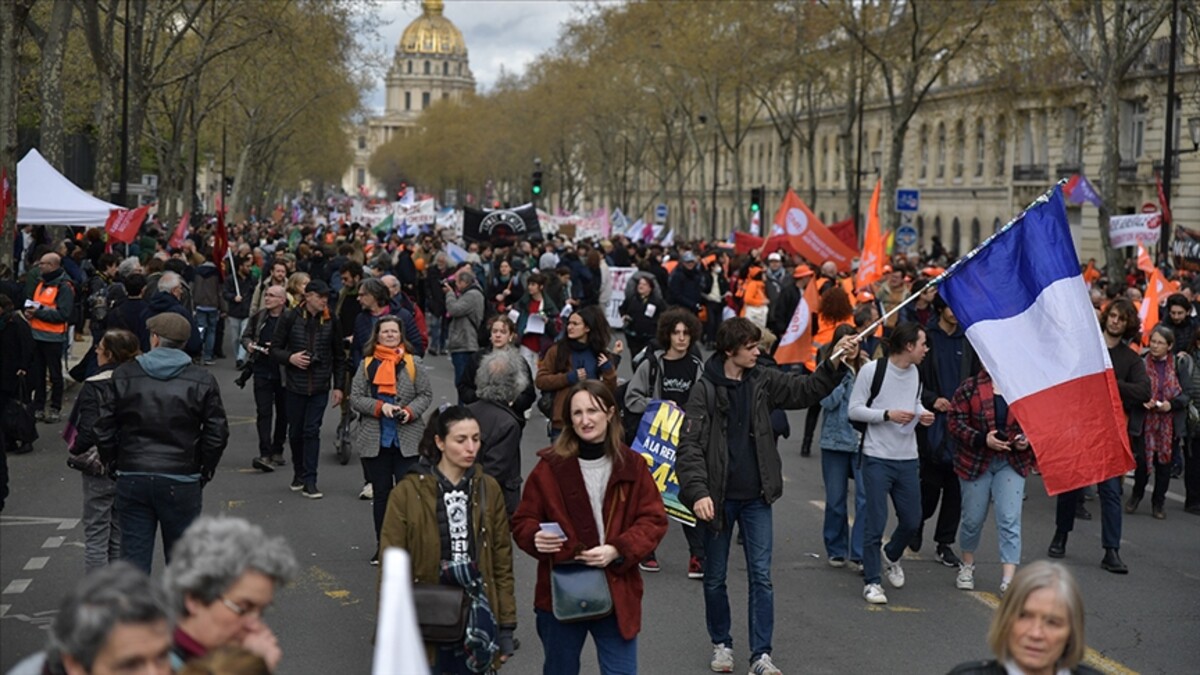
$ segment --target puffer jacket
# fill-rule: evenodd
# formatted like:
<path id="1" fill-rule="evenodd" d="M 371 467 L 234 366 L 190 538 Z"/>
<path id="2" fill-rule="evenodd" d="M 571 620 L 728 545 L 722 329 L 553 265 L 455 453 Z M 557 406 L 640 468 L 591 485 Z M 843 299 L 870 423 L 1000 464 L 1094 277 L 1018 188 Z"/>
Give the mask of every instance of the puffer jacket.
<path id="1" fill-rule="evenodd" d="M 410 423 L 400 425 L 397 419 L 397 433 L 401 455 L 412 456 L 417 454 L 423 431 L 422 417 L 431 404 L 433 392 L 431 383 L 419 357 L 408 355 L 414 362 L 413 377 L 409 376 L 408 368 L 402 363 L 397 366 L 395 404 L 410 410 Z M 372 381 L 381 362 L 370 356 L 359 364 L 353 378 L 349 397 L 351 408 L 365 418 L 358 424 L 354 447 L 361 458 L 376 458 L 380 452 L 381 434 L 380 420 L 383 401 L 378 398 L 377 387 Z"/>
<path id="2" fill-rule="evenodd" d="M 722 515 L 728 464 L 727 431 L 730 402 L 726 387 L 714 384 L 723 366 L 723 357 L 715 356 L 706 364 L 705 372 L 689 397 L 677 460 L 677 474 L 680 486 L 680 499 L 692 511 L 696 501 L 706 497 L 713 499 L 716 516 L 709 526 L 718 531 L 724 527 Z M 752 426 L 763 497 L 769 505 L 783 494 L 782 464 L 771 425 L 771 409 L 791 409 L 806 408 L 817 404 L 834 390 L 844 372 L 844 365 L 833 366 L 827 359 L 812 374 L 806 376 L 759 367 L 746 371 L 742 377 L 751 384 Z"/>
<path id="3" fill-rule="evenodd" d="M 380 551 L 395 547 L 405 549 L 411 557 L 411 567 L 414 583 L 439 583 L 442 546 L 437 512 L 438 480 L 427 463 L 423 461 L 417 463 L 391 491 L 380 535 Z M 467 471 L 471 477 L 470 522 L 475 543 L 475 561 L 484 582 L 485 591 L 498 626 L 502 629 L 515 629 L 517 621 L 512 558 L 512 541 L 502 490 L 496 481 L 476 465 Z M 432 661 L 436 651 L 427 644 L 427 654 Z"/>
<path id="4" fill-rule="evenodd" d="M 284 313 L 277 325 L 271 348 L 271 356 L 285 368 L 285 387 L 296 394 L 311 395 L 327 391 L 331 388 L 331 377 L 334 389 L 340 390 L 344 387 L 345 359 L 341 331 L 336 318 L 327 309 L 319 315 L 310 314 L 303 305 Z M 301 369 L 291 364 L 289 359 L 292 353 L 309 351 L 311 360 L 308 369 Z"/>
<path id="5" fill-rule="evenodd" d="M 194 365 L 186 354 L 178 350 L 159 348 L 119 366 L 112 374 L 110 396 L 103 399 L 95 426 L 95 441 L 105 465 L 114 463 L 117 471 L 181 475 L 199 475 L 204 482 L 211 479 L 228 442 L 229 428 L 217 381 L 208 370 Z"/>
<path id="6" fill-rule="evenodd" d="M 591 549 L 601 543 L 577 456 L 565 459 L 547 448 L 539 452 L 540 461 L 529 475 L 519 507 L 513 517 L 512 534 L 518 546 L 538 561 L 534 607 L 551 613 L 550 570 L 553 565 L 571 562 L 578 548 Z M 605 568 L 614 610 L 622 637 L 632 639 L 640 632 L 643 583 L 637 564 L 656 548 L 666 532 L 667 520 L 661 496 L 642 458 L 624 447 L 624 462 L 614 463 L 603 501 L 605 543 L 616 547 L 619 557 Z M 534 544 L 534 537 L 543 522 L 558 522 L 568 538 L 557 554 L 540 554 Z"/>

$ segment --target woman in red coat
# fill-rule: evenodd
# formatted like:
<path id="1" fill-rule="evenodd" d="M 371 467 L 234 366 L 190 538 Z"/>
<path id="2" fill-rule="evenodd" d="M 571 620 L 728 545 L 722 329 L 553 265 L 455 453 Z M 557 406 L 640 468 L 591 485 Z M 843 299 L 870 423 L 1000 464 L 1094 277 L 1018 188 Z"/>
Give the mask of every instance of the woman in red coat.
<path id="1" fill-rule="evenodd" d="M 573 386 L 563 404 L 564 429 L 552 446 L 539 452 L 540 460 L 528 477 L 522 500 L 512 519 L 513 536 L 518 546 L 539 560 L 535 599 L 537 629 L 545 655 L 542 673 L 555 675 L 579 673 L 581 651 L 589 633 L 595 641 L 601 669 L 605 673 L 633 673 L 637 672 L 636 639 L 641 627 L 642 582 L 637 563 L 655 549 L 666 532 L 667 522 L 661 496 L 643 459 L 622 443 L 622 430 L 613 394 L 605 384 L 589 379 Z M 604 617 L 566 623 L 557 619 L 552 610 L 550 577 L 552 566 L 573 563 L 604 568 L 614 610 Z M 566 538 L 541 527 L 542 523 L 556 523 Z"/>

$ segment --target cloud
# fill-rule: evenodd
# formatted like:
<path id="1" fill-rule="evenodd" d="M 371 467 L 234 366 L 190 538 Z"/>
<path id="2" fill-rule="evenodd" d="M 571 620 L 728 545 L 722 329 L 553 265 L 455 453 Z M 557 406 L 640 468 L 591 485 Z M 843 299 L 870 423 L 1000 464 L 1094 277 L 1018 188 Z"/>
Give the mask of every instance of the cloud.
<path id="1" fill-rule="evenodd" d="M 520 75 L 536 57 L 554 46 L 565 22 L 584 9 L 585 3 L 548 0 L 447 0 L 444 13 L 462 32 L 467 45 L 470 65 L 481 93 L 494 86 L 502 71 Z M 378 10 L 380 41 L 370 46 L 387 54 L 389 62 L 403 31 L 421 12 L 420 3 L 384 2 Z M 384 85 L 381 77 L 366 95 L 365 102 L 369 108 L 382 110 L 384 106 Z"/>

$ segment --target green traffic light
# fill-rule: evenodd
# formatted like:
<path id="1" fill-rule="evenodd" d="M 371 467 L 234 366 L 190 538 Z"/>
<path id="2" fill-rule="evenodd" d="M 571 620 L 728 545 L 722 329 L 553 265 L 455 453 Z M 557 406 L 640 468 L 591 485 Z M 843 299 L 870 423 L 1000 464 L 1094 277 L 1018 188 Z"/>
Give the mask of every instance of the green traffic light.
<path id="1" fill-rule="evenodd" d="M 760 206 L 757 204 L 752 204 L 750 209 L 754 212 L 758 212 L 760 210 Z"/>
<path id="2" fill-rule="evenodd" d="M 542 190 L 541 186 L 535 185 L 532 187 L 532 191 L 534 195 L 540 195 Z"/>

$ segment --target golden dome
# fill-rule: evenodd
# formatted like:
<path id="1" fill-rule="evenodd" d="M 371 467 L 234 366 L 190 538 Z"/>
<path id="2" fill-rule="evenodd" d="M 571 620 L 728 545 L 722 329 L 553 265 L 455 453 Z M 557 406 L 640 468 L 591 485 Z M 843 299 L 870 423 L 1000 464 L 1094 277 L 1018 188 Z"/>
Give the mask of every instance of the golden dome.
<path id="1" fill-rule="evenodd" d="M 406 28 L 402 35 L 399 47 L 400 51 L 411 54 L 440 55 L 465 55 L 467 51 L 464 39 L 458 28 L 449 20 L 443 16 L 444 0 L 422 0 L 423 13 Z"/>

